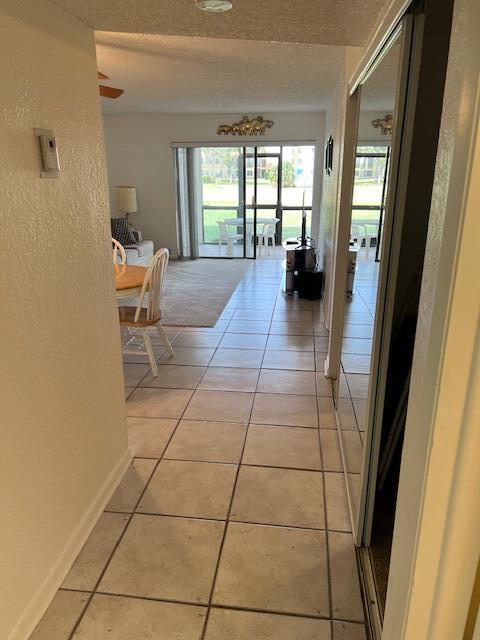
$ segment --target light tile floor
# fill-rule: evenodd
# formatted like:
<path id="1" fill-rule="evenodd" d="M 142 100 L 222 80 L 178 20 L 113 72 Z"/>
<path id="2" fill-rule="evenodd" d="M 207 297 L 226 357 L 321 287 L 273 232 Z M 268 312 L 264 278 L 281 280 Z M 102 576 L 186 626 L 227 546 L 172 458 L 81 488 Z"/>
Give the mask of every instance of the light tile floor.
<path id="1" fill-rule="evenodd" d="M 353 296 L 346 300 L 342 346 L 342 370 L 339 387 L 339 396 L 337 406 L 337 414 L 351 501 L 355 513 L 357 512 L 365 426 L 365 417 L 370 373 L 373 331 L 380 264 L 374 261 L 374 252 L 370 251 L 368 260 L 362 248 L 357 259 L 357 267 L 354 283 Z"/>
<path id="2" fill-rule="evenodd" d="M 330 385 L 322 375 L 326 335 L 320 303 L 285 297 L 281 290 L 281 264 L 275 260 L 254 262 L 234 293 L 219 321 L 212 329 L 167 328 L 174 342 L 175 358 L 168 360 L 157 340 L 155 348 L 160 363 L 158 379 L 152 378 L 143 356 L 126 357 L 125 372 L 129 441 L 134 460 L 31 640 L 366 640 L 355 551 L 352 540 Z M 360 412 L 365 390 L 362 374 L 347 374 L 342 384 L 356 395 L 355 416 Z"/>

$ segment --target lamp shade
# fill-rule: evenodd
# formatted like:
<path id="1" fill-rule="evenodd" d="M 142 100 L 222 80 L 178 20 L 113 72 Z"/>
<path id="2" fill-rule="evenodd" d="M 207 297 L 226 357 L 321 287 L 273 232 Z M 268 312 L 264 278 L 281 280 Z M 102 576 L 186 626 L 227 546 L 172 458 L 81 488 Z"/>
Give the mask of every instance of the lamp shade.
<path id="1" fill-rule="evenodd" d="M 135 187 L 131 186 L 117 186 L 115 189 L 115 197 L 116 209 L 121 212 L 126 214 L 129 213 L 133 213 L 137 212 L 137 206 L 136 191 Z"/>

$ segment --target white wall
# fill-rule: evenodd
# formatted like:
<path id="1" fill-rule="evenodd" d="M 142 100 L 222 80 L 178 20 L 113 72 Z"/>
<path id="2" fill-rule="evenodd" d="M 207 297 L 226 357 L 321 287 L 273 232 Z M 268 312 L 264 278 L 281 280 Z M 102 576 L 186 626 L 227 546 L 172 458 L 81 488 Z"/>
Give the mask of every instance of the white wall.
<path id="1" fill-rule="evenodd" d="M 452 28 L 426 248 L 399 485 L 383 636 L 391 640 L 415 640 L 422 638 L 441 640 L 457 640 L 473 637 L 464 632 L 480 555 L 479 462 L 480 438 L 480 290 L 478 282 L 478 240 L 480 233 L 480 60 L 478 53 L 478 35 L 480 31 L 480 5 L 477 0 L 455 0 Z"/>
<path id="2" fill-rule="evenodd" d="M 324 307 L 327 326 L 329 326 L 331 277 L 334 254 L 335 228 L 339 198 L 343 138 L 345 90 L 344 82 L 339 82 L 336 87 L 325 116 L 325 145 L 331 135 L 333 139 L 333 165 L 330 175 L 323 173 L 323 185 L 320 224 L 319 258 L 324 272 Z"/>
<path id="3" fill-rule="evenodd" d="M 3 0 L 0 10 L 0 101 L 2 109 L 0 124 L 0 173 L 3 239 L 0 255 L 1 328 L 0 479 L 0 639 L 26 639 L 64 576 L 125 466 L 127 449 L 118 325 L 114 298 L 105 168 L 93 32 L 46 0 Z M 61 173 L 58 179 L 41 179 L 33 127 L 52 128 L 59 144 Z"/>
<path id="4" fill-rule="evenodd" d="M 323 185 L 320 218 L 319 245 L 319 256 L 324 272 L 324 303 L 325 319 L 328 329 L 331 325 L 332 303 L 332 297 L 331 292 L 335 254 L 336 232 L 340 200 L 341 180 L 345 123 L 345 116 L 347 93 L 347 83 L 351 72 L 360 55 L 360 48 L 347 48 L 345 63 L 342 73 L 336 86 L 325 115 L 325 142 L 332 136 L 334 141 L 333 154 L 333 168 L 330 176 L 323 172 Z"/>
<path id="5" fill-rule="evenodd" d="M 216 135 L 218 124 L 229 124 L 241 118 L 243 114 L 152 114 L 104 115 L 105 136 L 107 153 L 107 165 L 111 197 L 114 185 L 127 184 L 136 186 L 140 215 L 132 216 L 132 223 L 144 233 L 144 237 L 154 240 L 156 247 L 167 246 L 176 252 L 177 242 L 176 206 L 172 142 L 224 142 L 257 140 L 266 141 L 316 141 L 323 147 L 324 131 L 324 114 L 320 112 L 308 113 L 284 113 L 262 114 L 266 118 L 272 119 L 275 124 L 264 136 L 242 139 Z M 112 218 L 115 213 L 112 197 Z"/>

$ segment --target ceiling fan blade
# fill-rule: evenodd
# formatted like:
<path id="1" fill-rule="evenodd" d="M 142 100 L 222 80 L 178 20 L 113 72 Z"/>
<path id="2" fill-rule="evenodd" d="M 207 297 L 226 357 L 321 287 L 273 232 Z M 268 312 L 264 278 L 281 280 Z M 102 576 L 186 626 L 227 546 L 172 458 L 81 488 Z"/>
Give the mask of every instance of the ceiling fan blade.
<path id="1" fill-rule="evenodd" d="M 97 71 L 97 78 L 100 79 L 108 79 L 108 76 L 99 71 Z"/>
<path id="2" fill-rule="evenodd" d="M 101 96 L 113 99 L 120 97 L 124 92 L 124 91 L 125 90 L 112 87 L 105 86 L 103 85 L 99 85 L 99 91 Z"/>

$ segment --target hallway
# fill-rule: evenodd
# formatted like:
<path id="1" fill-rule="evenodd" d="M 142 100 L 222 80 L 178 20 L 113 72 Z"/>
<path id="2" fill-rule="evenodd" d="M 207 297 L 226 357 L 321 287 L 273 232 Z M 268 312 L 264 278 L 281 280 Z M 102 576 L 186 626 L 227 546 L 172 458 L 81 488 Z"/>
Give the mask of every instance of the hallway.
<path id="1" fill-rule="evenodd" d="M 364 616 L 347 505 L 330 385 L 323 375 L 327 336 L 319 303 L 285 297 L 281 289 L 281 261 L 269 260 L 253 262 L 213 329 L 169 328 L 176 356 L 169 361 L 157 339 L 155 347 L 159 360 L 159 378 L 153 379 L 143 356 L 124 356 L 129 439 L 134 461 L 66 578 L 63 585 L 30 640 L 151 640 L 365 640 Z"/>

